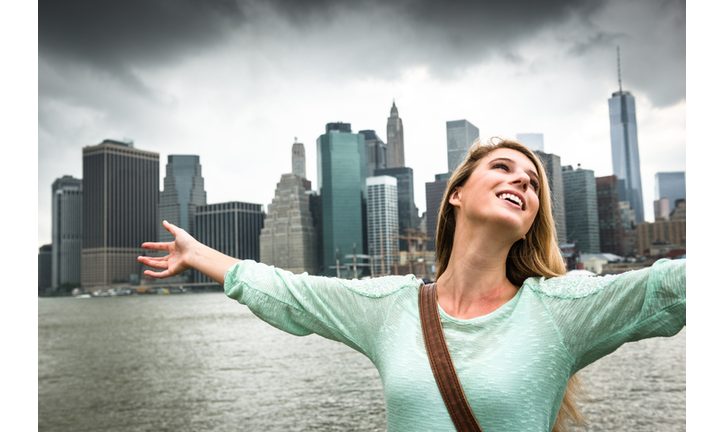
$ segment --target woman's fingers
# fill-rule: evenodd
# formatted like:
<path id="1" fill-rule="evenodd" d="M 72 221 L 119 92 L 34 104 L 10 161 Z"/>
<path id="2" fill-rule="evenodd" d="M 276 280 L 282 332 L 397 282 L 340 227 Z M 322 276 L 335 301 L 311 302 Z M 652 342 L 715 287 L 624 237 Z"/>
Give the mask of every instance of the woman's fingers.
<path id="1" fill-rule="evenodd" d="M 168 270 L 166 270 L 162 272 L 155 272 L 150 270 L 146 270 L 145 269 L 144 274 L 153 278 L 164 278 L 168 276 L 170 276 L 170 274 Z"/>
<path id="2" fill-rule="evenodd" d="M 169 242 L 160 243 L 152 242 L 146 242 L 141 245 L 142 248 L 154 250 L 170 250 L 170 248 L 173 243 Z"/>
<path id="3" fill-rule="evenodd" d="M 164 258 L 166 257 L 158 258 L 144 257 L 142 256 L 137 258 L 141 263 L 147 266 L 159 269 L 168 269 L 168 261 Z"/>

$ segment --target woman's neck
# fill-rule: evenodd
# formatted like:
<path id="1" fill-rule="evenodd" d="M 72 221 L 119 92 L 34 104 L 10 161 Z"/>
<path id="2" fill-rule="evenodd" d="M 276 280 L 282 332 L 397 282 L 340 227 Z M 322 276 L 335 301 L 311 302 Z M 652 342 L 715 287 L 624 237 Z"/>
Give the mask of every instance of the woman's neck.
<path id="1" fill-rule="evenodd" d="M 502 239 L 492 233 L 477 233 L 473 235 L 465 230 L 456 231 L 450 259 L 444 272 L 438 280 L 438 302 L 446 313 L 459 319 L 468 319 L 487 314 L 497 309 L 515 296 L 518 288 L 506 278 L 506 260 L 512 244 L 509 240 Z"/>

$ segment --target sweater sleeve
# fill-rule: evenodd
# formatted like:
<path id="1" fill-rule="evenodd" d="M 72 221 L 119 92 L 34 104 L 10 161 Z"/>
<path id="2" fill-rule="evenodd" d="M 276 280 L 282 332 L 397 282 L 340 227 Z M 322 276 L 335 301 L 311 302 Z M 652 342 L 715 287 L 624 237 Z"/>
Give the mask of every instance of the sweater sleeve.
<path id="1" fill-rule="evenodd" d="M 420 284 L 412 275 L 383 277 L 366 280 L 348 280 L 324 277 L 310 276 L 306 273 L 295 275 L 290 272 L 248 260 L 233 265 L 225 274 L 224 287 L 227 296 L 247 306 L 257 316 L 271 325 L 291 334 L 301 336 L 316 333 L 326 338 L 344 343 L 371 358 L 374 344 L 390 305 L 397 298 L 394 294 L 405 288 L 417 288 Z"/>
<path id="2" fill-rule="evenodd" d="M 587 278 L 567 276 L 543 280 L 530 287 L 539 293 L 557 327 L 564 344 L 575 360 L 573 373 L 617 349 L 624 343 L 652 337 L 676 335 L 686 324 L 686 260 L 660 260 L 648 268 L 613 276 Z"/>

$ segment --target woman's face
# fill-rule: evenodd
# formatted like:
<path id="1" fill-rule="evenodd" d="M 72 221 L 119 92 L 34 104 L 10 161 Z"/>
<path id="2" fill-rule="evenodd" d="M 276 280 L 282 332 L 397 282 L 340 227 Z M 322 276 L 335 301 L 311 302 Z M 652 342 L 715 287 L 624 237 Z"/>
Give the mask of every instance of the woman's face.
<path id="1" fill-rule="evenodd" d="M 516 239 L 523 238 L 533 224 L 539 208 L 538 194 L 540 181 L 536 167 L 528 157 L 516 150 L 501 148 L 491 152 L 478 162 L 477 166 L 466 183 L 454 191 L 450 198 L 450 203 L 462 210 L 458 213 L 473 223 L 492 223 L 509 228 L 512 236 Z"/>

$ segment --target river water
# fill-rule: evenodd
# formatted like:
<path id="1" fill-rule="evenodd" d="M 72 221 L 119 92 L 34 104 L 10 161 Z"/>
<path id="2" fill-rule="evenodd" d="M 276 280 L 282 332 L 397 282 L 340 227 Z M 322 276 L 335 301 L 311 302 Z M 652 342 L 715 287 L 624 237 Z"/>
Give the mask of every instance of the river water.
<path id="1" fill-rule="evenodd" d="M 84 299 L 68 298 L 38 298 L 38 430 L 56 432 L 117 431 L 385 431 L 385 410 L 380 377 L 370 360 L 348 347 L 316 336 L 294 337 L 263 323 L 246 308 L 220 293 L 171 295 L 143 295 Z M 591 423 L 584 431 L 685 431 L 686 388 L 686 328 L 675 337 L 651 339 L 627 345 L 582 371 L 592 397 L 582 408 Z"/>

